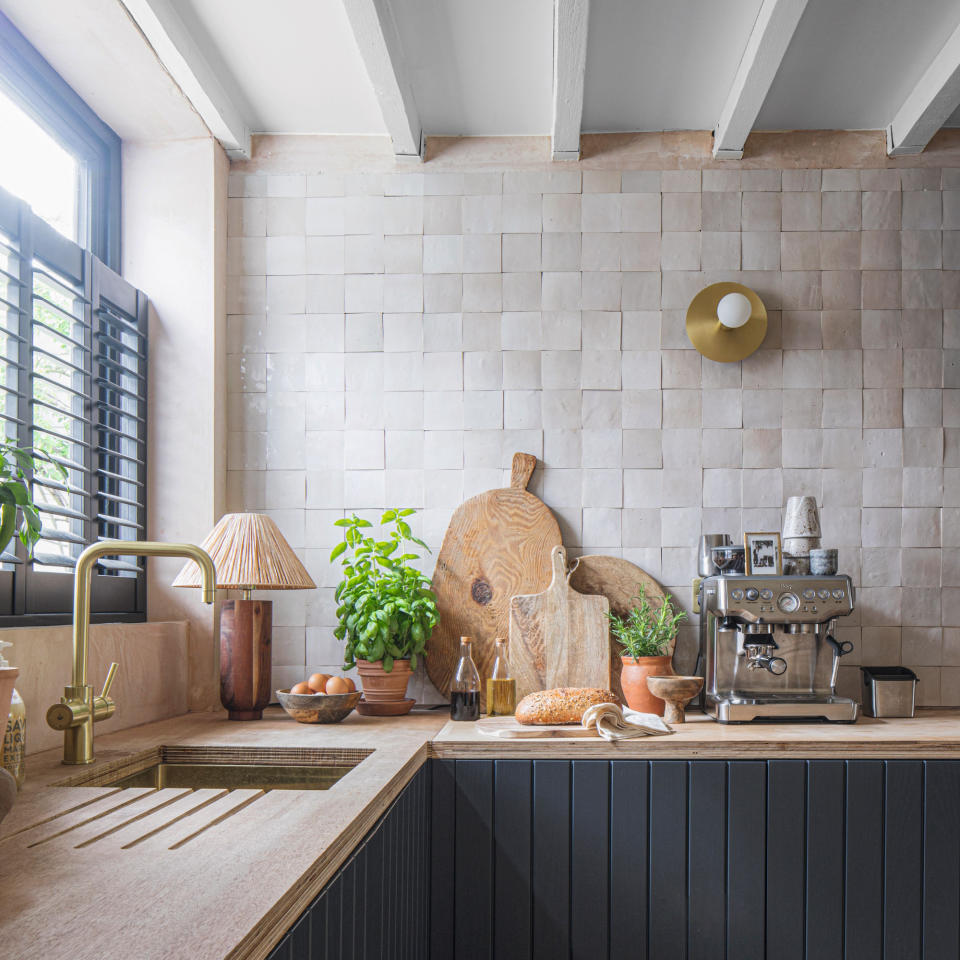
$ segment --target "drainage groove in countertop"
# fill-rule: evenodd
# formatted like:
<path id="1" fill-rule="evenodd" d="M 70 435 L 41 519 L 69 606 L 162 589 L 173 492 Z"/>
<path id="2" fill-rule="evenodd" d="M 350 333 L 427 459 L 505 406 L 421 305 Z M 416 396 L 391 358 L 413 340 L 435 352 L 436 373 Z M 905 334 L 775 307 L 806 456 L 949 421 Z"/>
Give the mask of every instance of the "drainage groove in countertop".
<path id="1" fill-rule="evenodd" d="M 29 824 L 0 837 L 0 844 L 10 839 L 67 815 L 102 801 L 107 798 L 124 792 L 123 788 L 117 787 L 116 789 L 100 796 L 96 796 Z"/>
<path id="2" fill-rule="evenodd" d="M 77 849 L 88 846 L 117 832 L 134 823 L 151 816 L 157 812 L 191 795 L 194 791 L 189 788 L 171 797 L 154 806 L 125 820 L 118 824 L 86 840 L 75 845 Z M 157 791 L 161 794 L 166 791 Z"/>
<path id="3" fill-rule="evenodd" d="M 125 808 L 151 797 L 163 797 L 160 801 L 75 844 L 75 849 L 89 847 L 137 824 L 150 819 L 166 810 L 176 814 L 156 825 L 143 822 L 144 832 L 121 844 L 120 849 L 127 850 L 158 836 L 162 844 L 162 834 L 178 825 L 187 826 L 186 821 L 210 807 L 215 816 L 207 822 L 201 821 L 194 830 L 171 843 L 166 849 L 173 850 L 179 849 L 210 829 L 222 823 L 265 795 L 267 791 L 259 790 L 248 796 L 248 791 L 221 790 L 180 812 L 169 811 L 170 807 L 187 801 L 199 792 L 193 789 L 182 789 L 169 796 L 170 790 L 148 790 L 27 844 L 29 850 L 116 815 Z M 33 823 L 4 838 L 6 840 L 51 823 L 90 804 L 84 803 Z M 244 797 L 219 814 L 216 808 L 235 794 Z"/>
<path id="4" fill-rule="evenodd" d="M 141 799 L 145 794 L 138 795 L 106 809 L 71 826 L 65 828 L 27 846 L 33 847 L 91 823 Z M 71 811 L 63 811 L 62 813 L 31 825 L 18 832 L 22 833 L 66 815 Z"/>
<path id="5" fill-rule="evenodd" d="M 107 817 L 123 807 L 143 801 L 145 797 L 156 796 L 165 791 L 152 790 L 94 816 L 28 844 L 28 848 L 33 848 Z M 137 821 L 173 803 L 192 792 L 184 789 L 172 797 L 167 797 L 160 802 L 137 814 L 124 820 L 120 826 Z M 106 836 L 120 827 L 116 827 L 103 833 L 99 836 Z"/>
<path id="6" fill-rule="evenodd" d="M 219 824 L 237 813 L 257 800 L 266 795 L 266 791 L 260 791 L 256 794 L 247 798 L 226 812 L 184 838 L 176 842 L 169 847 L 170 850 L 175 850 L 180 848 L 210 828 Z"/>
<path id="7" fill-rule="evenodd" d="M 204 800 L 198 804 L 168 821 L 129 842 L 122 845 L 121 849 L 128 849 L 144 841 L 183 820 L 204 808 L 228 795 L 230 791 L 224 790 Z"/>

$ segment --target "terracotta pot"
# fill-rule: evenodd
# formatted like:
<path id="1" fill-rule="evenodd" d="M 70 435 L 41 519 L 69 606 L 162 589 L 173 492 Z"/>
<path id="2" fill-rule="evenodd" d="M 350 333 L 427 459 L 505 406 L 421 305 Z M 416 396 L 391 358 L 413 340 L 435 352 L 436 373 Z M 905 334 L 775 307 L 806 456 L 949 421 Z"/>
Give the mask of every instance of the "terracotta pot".
<path id="1" fill-rule="evenodd" d="M 389 673 L 384 672 L 382 661 L 371 662 L 358 658 L 357 666 L 361 681 L 365 702 L 392 702 L 405 700 L 407 685 L 411 674 L 409 661 L 396 659 L 393 663 L 393 670 Z"/>
<path id="2" fill-rule="evenodd" d="M 653 676 L 675 676 L 671 655 L 644 657 L 635 659 L 626 655 L 621 655 L 622 665 L 621 684 L 628 708 L 642 712 L 664 716 L 665 704 L 663 700 L 653 695 L 648 689 L 647 678 Z"/>

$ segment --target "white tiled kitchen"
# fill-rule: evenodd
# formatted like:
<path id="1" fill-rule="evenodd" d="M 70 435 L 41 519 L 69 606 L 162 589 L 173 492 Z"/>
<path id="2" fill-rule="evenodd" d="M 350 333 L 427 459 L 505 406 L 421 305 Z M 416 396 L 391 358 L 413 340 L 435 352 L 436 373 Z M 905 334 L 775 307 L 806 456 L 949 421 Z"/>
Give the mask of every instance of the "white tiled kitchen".
<path id="1" fill-rule="evenodd" d="M 396 499 L 422 510 L 422 533 L 436 551 L 454 509 L 464 499 L 503 483 L 517 449 L 542 459 L 531 485 L 556 514 L 570 552 L 623 555 L 659 579 L 687 610 L 700 532 L 779 529 L 786 497 L 811 494 L 820 502 L 823 527 L 858 589 L 857 611 L 839 631 L 856 646 L 841 668 L 841 688 L 856 691 L 860 662 L 902 662 L 920 676 L 919 703 L 952 705 L 960 702 L 960 572 L 949 548 L 960 545 L 960 174 L 951 168 L 850 168 L 634 169 L 602 156 L 561 171 L 530 163 L 517 143 L 517 164 L 466 159 L 422 171 L 390 172 L 331 143 L 328 158 L 274 137 L 263 157 L 233 165 L 228 206 L 229 508 L 268 511 L 304 554 L 319 584 L 327 567 L 331 517 L 342 509 L 375 512 Z M 722 277 L 756 288 L 770 312 L 762 348 L 740 363 L 717 363 L 699 355 L 685 334 L 685 310 L 696 291 Z M 337 663 L 331 580 L 313 598 L 283 597 L 274 643 L 274 667 L 289 677 Z M 696 654 L 695 617 L 682 629 L 677 658 L 690 669 Z"/>
<path id="2" fill-rule="evenodd" d="M 0 0 L 0 722 L 0 960 L 957 960 L 960 955 L 960 9 L 947 0 Z"/>

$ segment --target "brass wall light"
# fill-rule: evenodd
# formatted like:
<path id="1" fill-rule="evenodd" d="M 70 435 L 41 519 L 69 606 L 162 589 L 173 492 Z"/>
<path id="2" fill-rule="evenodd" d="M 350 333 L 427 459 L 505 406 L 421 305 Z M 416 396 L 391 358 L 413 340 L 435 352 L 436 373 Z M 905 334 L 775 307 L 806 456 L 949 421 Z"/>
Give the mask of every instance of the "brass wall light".
<path id="1" fill-rule="evenodd" d="M 744 285 L 732 282 L 720 282 L 709 285 L 696 295 L 689 306 L 686 317 L 687 335 L 694 347 L 704 356 L 717 362 L 735 362 L 746 358 L 758 349 L 765 337 L 767 326 L 767 314 L 763 303 L 756 293 Z"/>

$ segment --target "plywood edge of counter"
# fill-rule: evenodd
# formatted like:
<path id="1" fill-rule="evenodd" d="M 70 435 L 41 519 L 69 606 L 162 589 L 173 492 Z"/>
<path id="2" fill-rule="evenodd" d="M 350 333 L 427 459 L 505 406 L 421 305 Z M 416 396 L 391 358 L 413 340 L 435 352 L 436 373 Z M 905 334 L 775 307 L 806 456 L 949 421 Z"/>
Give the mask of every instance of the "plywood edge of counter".
<path id="1" fill-rule="evenodd" d="M 914 741 L 897 740 L 869 742 L 855 741 L 818 742 L 804 741 L 784 743 L 764 742 L 727 743 L 721 742 L 665 742 L 670 738 L 663 737 L 617 743 L 596 740 L 558 739 L 543 741 L 497 739 L 489 743 L 434 743 L 430 755 L 437 759 L 665 759 L 683 760 L 704 759 L 734 760 L 743 759 L 764 760 L 785 759 L 960 759 L 960 743 L 938 743 L 924 740 Z"/>
<path id="2" fill-rule="evenodd" d="M 265 960 L 283 937 L 295 924 L 396 799 L 404 788 L 429 758 L 428 744 L 424 744 L 392 778 L 373 801 L 363 808 L 350 824 L 286 893 L 273 906 L 236 946 L 226 956 L 225 960 Z"/>
<path id="3" fill-rule="evenodd" d="M 882 719 L 864 717 L 854 724 L 720 724 L 701 714 L 691 714 L 684 725 L 676 725 L 674 735 L 614 742 L 557 737 L 546 740 L 510 740 L 487 737 L 465 725 L 448 724 L 431 740 L 431 756 L 442 759 L 583 759 L 768 759 L 797 758 L 806 759 L 837 758 L 898 759 L 903 758 L 960 759 L 960 714 L 955 710 L 931 709 L 918 712 L 916 718 Z"/>

